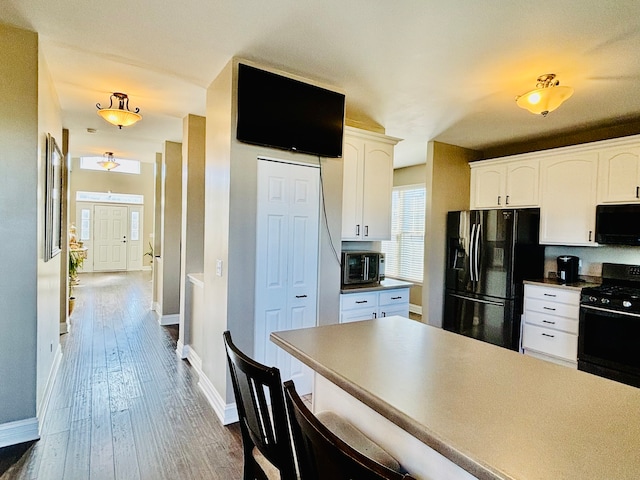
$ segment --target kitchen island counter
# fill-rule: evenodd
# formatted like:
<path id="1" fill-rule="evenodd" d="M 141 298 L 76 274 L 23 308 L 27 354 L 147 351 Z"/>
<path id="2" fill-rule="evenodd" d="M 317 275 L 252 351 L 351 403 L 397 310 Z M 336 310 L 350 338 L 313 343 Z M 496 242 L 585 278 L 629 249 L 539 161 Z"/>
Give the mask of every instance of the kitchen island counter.
<path id="1" fill-rule="evenodd" d="M 478 478 L 497 479 L 638 479 L 640 463 L 640 389 L 522 355 L 512 351 L 400 317 L 388 317 L 383 319 L 271 333 L 272 341 L 313 369 L 321 376 L 401 430 L 455 464 Z M 391 433 L 374 439 L 397 456 L 401 463 L 419 478 L 466 478 L 455 473 L 442 476 L 416 472 L 427 460 L 424 455 L 407 460 L 413 447 L 398 446 L 397 436 Z M 350 406 L 353 417 L 357 419 L 356 411 Z"/>

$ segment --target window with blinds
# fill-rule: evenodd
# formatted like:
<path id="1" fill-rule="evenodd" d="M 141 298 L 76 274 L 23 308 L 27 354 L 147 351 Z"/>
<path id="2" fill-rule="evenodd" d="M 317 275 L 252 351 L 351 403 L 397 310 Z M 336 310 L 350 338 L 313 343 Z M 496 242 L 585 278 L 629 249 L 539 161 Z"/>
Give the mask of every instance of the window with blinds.
<path id="1" fill-rule="evenodd" d="M 392 195 L 392 225 L 391 240 L 382 242 L 382 250 L 385 254 L 385 275 L 393 278 L 420 283 L 423 281 L 424 236 L 425 226 L 425 203 L 426 191 L 424 185 L 411 185 L 413 186 L 394 187 Z"/>

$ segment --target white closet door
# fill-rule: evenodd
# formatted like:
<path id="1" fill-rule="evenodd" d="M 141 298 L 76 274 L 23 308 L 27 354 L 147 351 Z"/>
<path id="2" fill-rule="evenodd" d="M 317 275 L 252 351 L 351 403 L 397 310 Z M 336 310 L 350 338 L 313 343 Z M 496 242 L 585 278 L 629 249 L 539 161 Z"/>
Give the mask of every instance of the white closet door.
<path id="1" fill-rule="evenodd" d="M 127 270 L 127 257 L 128 207 L 124 206 L 118 206 L 96 205 L 94 208 L 94 266 L 93 264 L 94 271 L 106 271 Z"/>
<path id="2" fill-rule="evenodd" d="M 311 392 L 312 378 L 310 370 L 274 344 L 269 339 L 270 332 L 315 326 L 317 313 L 318 245 L 319 227 L 319 172 L 317 168 L 269 161 L 258 160 L 256 278 L 255 359 L 259 362 L 279 367 L 283 380 L 293 379 L 300 394 Z"/>

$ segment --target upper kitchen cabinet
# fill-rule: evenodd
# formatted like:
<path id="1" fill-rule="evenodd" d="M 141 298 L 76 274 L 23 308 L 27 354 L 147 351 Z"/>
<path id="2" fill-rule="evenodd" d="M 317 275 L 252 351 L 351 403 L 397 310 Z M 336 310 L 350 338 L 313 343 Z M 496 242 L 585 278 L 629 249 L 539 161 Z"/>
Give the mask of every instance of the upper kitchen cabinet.
<path id="1" fill-rule="evenodd" d="M 534 207 L 539 205 L 539 163 L 537 159 L 528 159 L 519 161 L 488 161 L 471 163 L 471 196 L 470 203 L 472 209 L 507 208 Z"/>
<path id="2" fill-rule="evenodd" d="M 389 240 L 391 236 L 391 200 L 393 181 L 393 167 L 394 147 L 400 139 L 345 126 L 343 156 L 343 185 L 342 240 L 359 241 L 374 241 Z"/>
<path id="3" fill-rule="evenodd" d="M 635 146 L 607 148 L 600 150 L 599 171 L 599 186 L 598 203 L 640 203 L 640 146 Z"/>
<path id="4" fill-rule="evenodd" d="M 545 244 L 576 245 L 583 246 L 595 246 L 595 214 L 597 195 L 598 151 L 574 153 L 548 157 L 542 159 L 540 165 L 541 199 L 540 243 Z"/>

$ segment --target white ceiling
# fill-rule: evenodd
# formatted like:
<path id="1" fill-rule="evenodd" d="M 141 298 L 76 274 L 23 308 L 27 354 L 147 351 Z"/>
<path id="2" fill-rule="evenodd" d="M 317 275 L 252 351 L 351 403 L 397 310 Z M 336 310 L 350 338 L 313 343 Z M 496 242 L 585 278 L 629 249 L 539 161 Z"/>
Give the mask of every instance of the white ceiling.
<path id="1" fill-rule="evenodd" d="M 388 134 L 406 139 L 396 147 L 397 167 L 425 162 L 426 142 L 432 139 L 479 150 L 505 143 L 640 117 L 640 2 L 633 0 L 476 1 L 472 0 L 190 0 L 182 3 L 163 0 L 100 0 L 3 0 L 0 21 L 36 31 L 60 99 L 64 127 L 69 129 L 71 156 L 112 152 L 117 156 L 152 161 L 165 140 L 182 141 L 182 118 L 189 113 L 205 115 L 206 88 L 232 56 L 240 56 L 338 87 L 347 93 L 347 114 L 354 119 L 367 119 L 385 127 Z M 556 73 L 562 85 L 574 86 L 576 92 L 561 108 L 542 119 L 516 107 L 514 97 L 534 88 L 536 77 L 545 73 Z M 132 127 L 118 130 L 96 115 L 96 103 L 106 106 L 113 91 L 127 92 L 132 108 L 139 107 L 144 120 Z M 96 134 L 86 133 L 87 128 L 97 128 Z"/>

